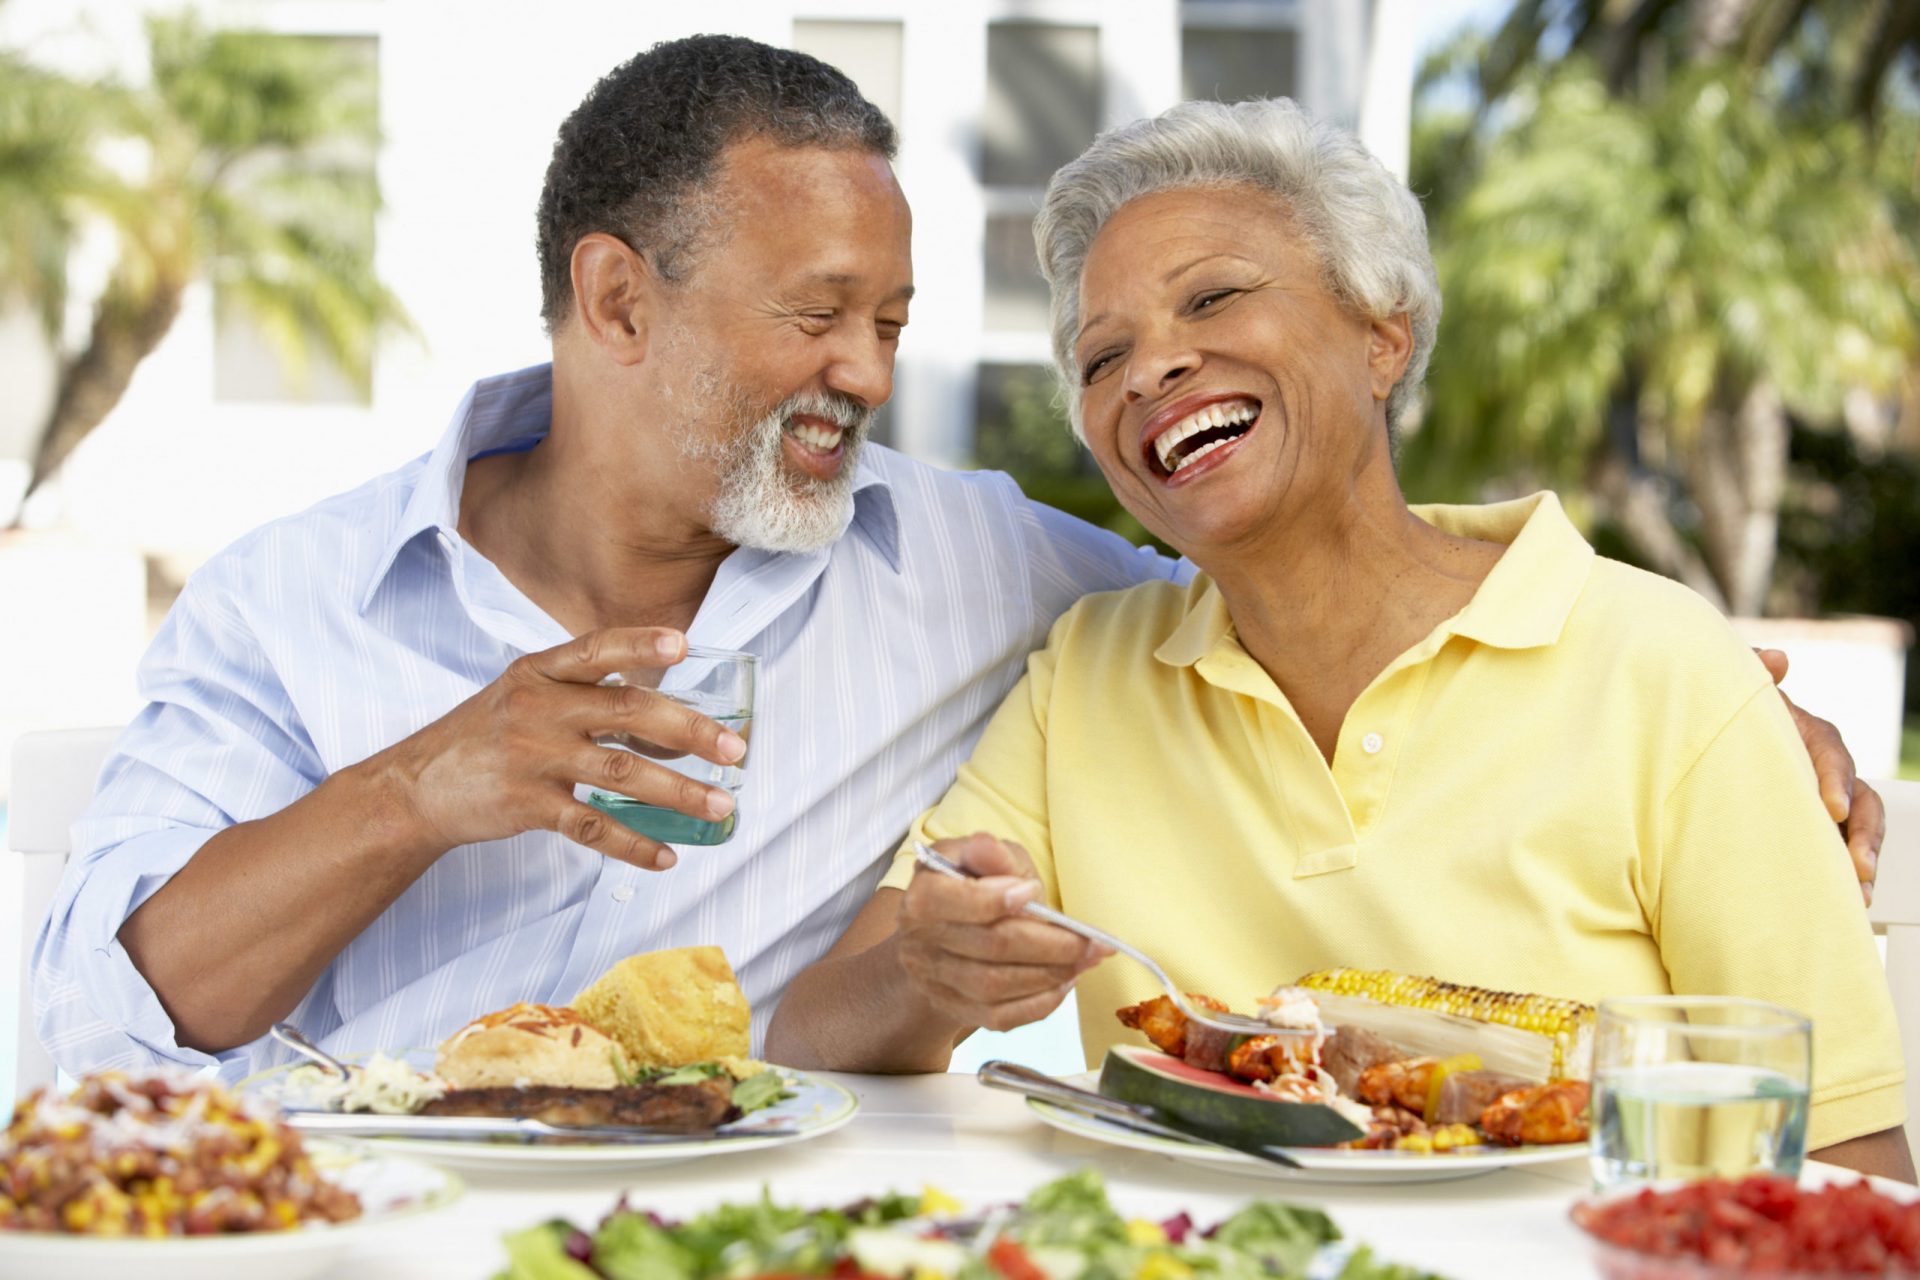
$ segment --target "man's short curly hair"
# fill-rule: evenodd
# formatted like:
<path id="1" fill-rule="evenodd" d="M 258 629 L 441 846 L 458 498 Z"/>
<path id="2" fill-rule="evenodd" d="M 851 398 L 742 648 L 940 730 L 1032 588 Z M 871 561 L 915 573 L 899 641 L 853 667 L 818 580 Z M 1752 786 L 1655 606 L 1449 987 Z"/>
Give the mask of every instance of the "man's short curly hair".
<path id="1" fill-rule="evenodd" d="M 712 218 L 701 197 L 715 176 L 724 148 L 749 137 L 766 136 L 785 146 L 867 150 L 891 159 L 897 150 L 894 127 L 842 72 L 809 55 L 733 36 L 700 35 L 655 45 L 604 76 L 560 127 L 539 203 L 537 242 L 542 274 L 542 315 L 551 333 L 572 307 L 571 255 L 581 238 L 595 231 L 615 235 L 646 256 L 664 280 L 683 279 L 690 255 Z"/>

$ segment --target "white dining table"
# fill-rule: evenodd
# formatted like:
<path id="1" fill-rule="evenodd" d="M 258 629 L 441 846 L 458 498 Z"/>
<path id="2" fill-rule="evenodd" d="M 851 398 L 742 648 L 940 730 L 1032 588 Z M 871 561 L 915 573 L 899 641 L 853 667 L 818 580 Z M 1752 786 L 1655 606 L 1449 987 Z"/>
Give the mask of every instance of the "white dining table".
<path id="1" fill-rule="evenodd" d="M 1203 1166 L 1158 1154 L 1124 1149 L 1054 1130 L 1014 1095 L 981 1087 L 970 1074 L 907 1077 L 832 1075 L 860 1098 L 858 1116 L 834 1133 L 775 1149 L 719 1154 L 693 1161 L 590 1172 L 460 1170 L 466 1193 L 450 1207 L 365 1234 L 333 1275 L 368 1280 L 439 1277 L 486 1280 L 505 1266 L 501 1234 L 560 1216 L 591 1228 L 624 1192 L 630 1204 L 679 1218 L 730 1200 L 758 1198 L 764 1187 L 777 1201 L 811 1207 L 839 1205 L 889 1190 L 916 1192 L 931 1185 L 976 1208 L 1017 1199 L 1044 1182 L 1090 1165 L 1103 1173 L 1115 1204 L 1124 1212 L 1158 1218 L 1183 1209 L 1207 1225 L 1254 1199 L 1269 1198 L 1318 1207 L 1330 1214 L 1348 1238 L 1370 1244 L 1380 1257 L 1421 1267 L 1455 1280 L 1597 1276 L 1581 1233 L 1567 1220 L 1568 1209 L 1588 1188 L 1585 1158 L 1495 1171 L 1450 1181 L 1344 1185 Z"/>

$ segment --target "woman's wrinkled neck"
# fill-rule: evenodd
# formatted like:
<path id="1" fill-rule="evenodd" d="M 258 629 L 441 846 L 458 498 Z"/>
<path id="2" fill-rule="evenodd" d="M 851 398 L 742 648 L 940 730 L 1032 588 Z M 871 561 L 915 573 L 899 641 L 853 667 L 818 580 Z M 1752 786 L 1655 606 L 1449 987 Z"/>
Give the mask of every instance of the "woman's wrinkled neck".
<path id="1" fill-rule="evenodd" d="M 1401 490 L 1383 433 L 1378 445 L 1343 482 L 1303 496 L 1260 544 L 1195 559 L 1220 588 L 1242 645 L 1288 697 L 1328 756 L 1347 708 L 1381 670 L 1467 604 L 1505 549 L 1500 545 L 1449 534 L 1413 514 Z"/>

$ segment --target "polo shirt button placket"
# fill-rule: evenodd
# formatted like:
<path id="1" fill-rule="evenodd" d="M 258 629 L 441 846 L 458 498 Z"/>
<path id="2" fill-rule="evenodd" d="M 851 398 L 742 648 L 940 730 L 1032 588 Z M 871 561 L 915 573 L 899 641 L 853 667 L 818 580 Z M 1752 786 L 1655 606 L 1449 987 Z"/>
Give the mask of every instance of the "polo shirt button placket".
<path id="1" fill-rule="evenodd" d="M 1370 732 L 1363 737 L 1361 744 L 1364 751 L 1370 755 L 1377 755 L 1384 748 L 1384 739 L 1378 732 Z"/>

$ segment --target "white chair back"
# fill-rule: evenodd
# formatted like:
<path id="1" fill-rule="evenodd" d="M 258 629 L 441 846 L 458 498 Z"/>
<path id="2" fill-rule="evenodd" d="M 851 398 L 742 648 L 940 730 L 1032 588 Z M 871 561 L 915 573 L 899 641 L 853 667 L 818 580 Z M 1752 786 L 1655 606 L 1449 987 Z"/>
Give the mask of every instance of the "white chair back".
<path id="1" fill-rule="evenodd" d="M 1896 1010 L 1906 1065 L 1907 1135 L 1916 1163 L 1920 1167 L 1920 781 L 1873 781 L 1873 785 L 1886 801 L 1888 827 L 1880 861 L 1875 896 L 1868 913 L 1876 931 L 1885 935 L 1888 980 Z"/>
<path id="2" fill-rule="evenodd" d="M 30 956 L 39 927 L 48 910 L 70 850 L 72 825 L 90 801 L 106 758 L 120 730 L 114 727 L 33 732 L 18 737 L 13 748 L 6 830 L 8 848 L 21 856 L 23 865 L 19 955 L 18 1035 L 12 1095 L 16 1098 L 55 1079 L 55 1067 L 36 1033 L 31 988 Z"/>

